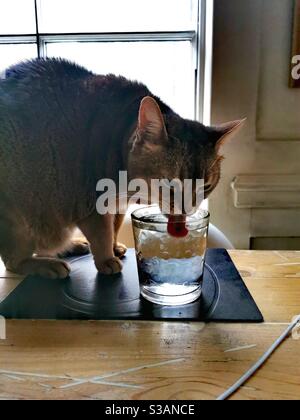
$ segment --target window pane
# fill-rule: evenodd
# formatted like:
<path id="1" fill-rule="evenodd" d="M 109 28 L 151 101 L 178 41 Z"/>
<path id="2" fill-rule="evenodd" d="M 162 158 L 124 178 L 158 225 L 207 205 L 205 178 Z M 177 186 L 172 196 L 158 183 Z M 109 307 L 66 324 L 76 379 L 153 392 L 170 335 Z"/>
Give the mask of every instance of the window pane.
<path id="1" fill-rule="evenodd" d="M 37 49 L 35 44 L 0 44 L 0 75 L 4 76 L 4 71 L 10 66 L 19 62 L 23 60 L 35 58 L 37 55 Z"/>
<path id="2" fill-rule="evenodd" d="M 153 94 L 157 95 L 183 117 L 194 118 L 194 102 L 195 82 L 193 60 L 193 50 L 192 45 L 189 41 L 163 42 L 154 42 L 116 42 L 94 43 L 53 43 L 47 44 L 47 55 L 51 57 L 64 57 L 76 62 L 99 74 L 113 73 L 118 75 L 122 75 L 130 79 L 137 80 L 146 84 Z"/>
<path id="3" fill-rule="evenodd" d="M 34 34 L 36 30 L 35 25 L 35 17 L 34 0 L 1 0 L 0 17 L 0 34 Z"/>
<path id="4" fill-rule="evenodd" d="M 138 31 L 154 31 L 193 30 L 196 28 L 197 12 L 197 0 L 41 0 L 41 19 L 40 30 L 47 33 L 60 32 L 66 33 L 71 32 L 115 32 Z"/>

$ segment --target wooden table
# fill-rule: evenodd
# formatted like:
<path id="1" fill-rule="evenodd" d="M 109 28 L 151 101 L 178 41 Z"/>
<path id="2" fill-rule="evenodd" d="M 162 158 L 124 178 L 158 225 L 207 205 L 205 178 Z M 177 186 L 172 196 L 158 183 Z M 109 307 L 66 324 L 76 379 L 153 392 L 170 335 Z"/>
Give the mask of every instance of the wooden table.
<path id="1" fill-rule="evenodd" d="M 233 251 L 231 255 L 264 315 L 266 322 L 260 325 L 241 325 L 153 322 L 111 322 L 7 321 L 7 339 L 0 342 L 0 399 L 189 399 L 214 399 L 237 380 L 266 350 L 300 311 L 300 252 L 267 252 Z M 295 338 L 288 339 L 263 368 L 232 399 L 300 399 L 300 341 Z M 22 279 L 11 276 L 0 269 L 0 299 L 4 298 Z"/>

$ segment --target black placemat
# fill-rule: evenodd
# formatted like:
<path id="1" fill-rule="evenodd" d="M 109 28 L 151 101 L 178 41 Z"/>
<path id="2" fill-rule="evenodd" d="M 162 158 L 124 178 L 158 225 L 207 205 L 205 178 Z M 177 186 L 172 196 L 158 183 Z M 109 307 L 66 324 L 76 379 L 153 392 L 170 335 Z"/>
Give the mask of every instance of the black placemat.
<path id="1" fill-rule="evenodd" d="M 0 305 L 0 314 L 8 319 L 24 319 L 97 320 L 170 320 L 241 322 L 263 322 L 263 317 L 233 263 L 227 251 L 221 249 L 207 251 L 202 297 L 194 303 L 178 307 L 161 306 L 152 304 L 140 297 L 139 286 L 135 254 L 134 250 L 129 250 L 124 262 L 124 269 L 122 274 L 113 276 L 100 276 L 97 272 L 91 255 L 71 260 L 72 271 L 69 279 L 63 280 L 49 280 L 33 276 L 27 277 Z"/>

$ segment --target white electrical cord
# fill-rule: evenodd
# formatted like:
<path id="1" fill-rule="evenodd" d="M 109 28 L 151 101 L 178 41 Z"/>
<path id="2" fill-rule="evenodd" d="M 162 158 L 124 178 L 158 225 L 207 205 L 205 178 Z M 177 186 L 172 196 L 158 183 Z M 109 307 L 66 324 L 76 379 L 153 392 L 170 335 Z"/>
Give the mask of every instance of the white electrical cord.
<path id="1" fill-rule="evenodd" d="M 231 396 L 236 392 L 263 366 L 270 357 L 276 350 L 287 338 L 300 321 L 300 315 L 295 317 L 295 319 L 290 325 L 286 331 L 281 335 L 259 361 L 243 376 L 242 376 L 240 380 L 219 397 L 218 396 L 217 401 L 222 401 L 227 399 Z"/>

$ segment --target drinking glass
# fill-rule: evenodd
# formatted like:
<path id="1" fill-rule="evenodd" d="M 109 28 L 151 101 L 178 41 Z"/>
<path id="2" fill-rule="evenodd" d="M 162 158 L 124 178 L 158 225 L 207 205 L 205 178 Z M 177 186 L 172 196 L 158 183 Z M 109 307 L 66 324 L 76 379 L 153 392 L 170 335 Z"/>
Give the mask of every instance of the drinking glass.
<path id="1" fill-rule="evenodd" d="M 150 206 L 136 210 L 132 215 L 132 219 L 139 276 L 141 295 L 150 302 L 161 305 L 175 306 L 187 304 L 195 301 L 201 296 L 205 255 L 207 247 L 207 240 L 210 215 L 207 211 L 199 210 L 194 214 L 178 222 L 169 221 L 168 217 L 162 214 L 158 206 Z M 178 237 L 169 233 L 177 230 L 186 232 Z M 169 223 L 177 223 L 172 228 Z"/>

